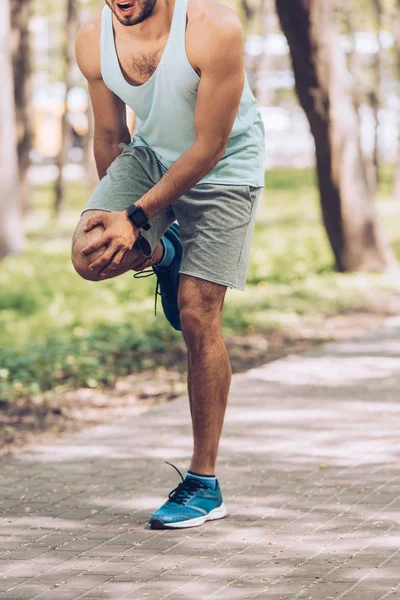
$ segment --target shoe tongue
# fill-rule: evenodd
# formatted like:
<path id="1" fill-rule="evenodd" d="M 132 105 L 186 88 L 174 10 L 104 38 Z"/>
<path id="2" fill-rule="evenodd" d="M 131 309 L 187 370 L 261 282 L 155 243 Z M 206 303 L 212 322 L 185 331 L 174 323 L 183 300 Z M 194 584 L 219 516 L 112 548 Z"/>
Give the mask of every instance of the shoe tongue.
<path id="1" fill-rule="evenodd" d="M 187 473 L 185 479 L 186 480 L 198 481 L 207 487 L 213 490 L 215 490 L 216 486 L 216 479 L 213 477 L 208 478 L 204 477 L 201 477 L 201 478 L 191 474 L 192 473 Z"/>

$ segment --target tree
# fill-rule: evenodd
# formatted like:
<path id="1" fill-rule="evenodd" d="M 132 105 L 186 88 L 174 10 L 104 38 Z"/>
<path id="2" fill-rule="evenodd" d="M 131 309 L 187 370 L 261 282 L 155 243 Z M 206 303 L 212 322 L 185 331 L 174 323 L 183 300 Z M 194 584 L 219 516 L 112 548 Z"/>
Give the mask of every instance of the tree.
<path id="1" fill-rule="evenodd" d="M 393 26 L 393 30 L 395 35 L 396 45 L 396 64 L 398 79 L 400 76 L 400 0 L 397 0 L 396 5 L 396 9 L 394 21 Z M 398 139 L 398 156 L 396 168 L 393 183 L 393 197 L 400 200 L 400 132 L 399 130 Z"/>
<path id="2" fill-rule="evenodd" d="M 0 120 L 0 259 L 9 254 L 21 251 L 23 239 L 19 211 L 18 171 L 17 162 L 15 114 L 14 106 L 12 62 L 10 47 L 10 5 L 9 0 L 1 0 L 0 5 L 0 75 L 1 79 L 0 96 L 1 115 Z"/>
<path id="3" fill-rule="evenodd" d="M 345 61 L 333 22 L 331 2 L 327 0 L 275 0 L 282 29 L 288 40 L 299 100 L 307 116 L 315 142 L 317 171 L 323 220 L 335 258 L 337 267 L 341 271 L 384 270 L 397 265 L 380 226 L 373 194 L 368 185 L 366 166 L 363 160 L 361 149 L 359 124 L 349 88 Z"/>
<path id="4" fill-rule="evenodd" d="M 373 4 L 375 20 L 375 33 L 378 44 L 378 50 L 374 56 L 373 73 L 374 79 L 371 91 L 371 103 L 374 116 L 374 137 L 373 154 L 372 158 L 375 189 L 376 189 L 379 182 L 379 112 L 381 107 L 382 93 L 382 66 L 383 60 L 381 38 L 382 25 L 383 9 L 381 0 L 373 0 L 372 4 Z"/>
<path id="5" fill-rule="evenodd" d="M 31 84 L 31 74 L 32 70 L 29 25 L 32 4 L 30 0 L 11 0 L 11 22 L 15 104 L 16 114 L 18 153 L 20 195 L 24 213 L 29 209 L 30 201 L 30 187 L 27 181 L 27 172 L 30 162 L 30 152 L 32 148 L 33 130 L 33 113 L 31 99 L 32 95 Z"/>
<path id="6" fill-rule="evenodd" d="M 54 209 L 57 216 L 62 211 L 65 195 L 63 169 L 67 161 L 68 149 L 68 145 L 70 137 L 70 129 L 68 121 L 67 98 L 73 83 L 72 74 L 74 63 L 74 44 L 78 23 L 76 0 L 66 0 L 66 17 L 65 36 L 63 54 L 63 74 L 62 79 L 65 83 L 64 107 L 62 117 L 62 128 L 61 148 L 57 157 L 56 164 L 58 168 L 58 176 L 55 185 L 55 202 Z"/>

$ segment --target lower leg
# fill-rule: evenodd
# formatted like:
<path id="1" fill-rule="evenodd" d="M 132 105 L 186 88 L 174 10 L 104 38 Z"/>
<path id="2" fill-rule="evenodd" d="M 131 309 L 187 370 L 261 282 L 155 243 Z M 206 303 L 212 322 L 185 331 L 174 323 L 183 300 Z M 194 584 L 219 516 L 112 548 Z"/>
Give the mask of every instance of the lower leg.
<path id="1" fill-rule="evenodd" d="M 231 379 L 231 367 L 226 347 L 222 337 L 221 325 L 222 307 L 226 290 L 224 286 L 187 276 L 182 274 L 180 292 L 181 326 L 188 350 L 188 385 L 190 408 L 192 418 L 194 439 L 194 448 L 190 471 L 200 474 L 214 474 Z"/>
<path id="2" fill-rule="evenodd" d="M 211 475 L 215 473 L 219 444 L 226 410 L 231 379 L 231 368 L 226 346 L 220 333 L 217 338 L 209 336 L 193 350 L 189 349 L 190 377 L 189 381 L 194 441 L 194 448 L 190 468 L 192 472 Z"/>

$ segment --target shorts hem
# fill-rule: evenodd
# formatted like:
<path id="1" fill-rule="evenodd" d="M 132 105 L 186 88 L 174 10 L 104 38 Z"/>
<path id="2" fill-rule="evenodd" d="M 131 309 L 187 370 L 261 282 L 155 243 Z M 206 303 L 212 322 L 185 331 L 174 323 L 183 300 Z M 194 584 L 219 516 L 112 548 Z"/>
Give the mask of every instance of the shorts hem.
<path id="1" fill-rule="evenodd" d="M 81 213 L 80 216 L 81 216 L 86 212 L 93 210 L 98 210 L 108 212 L 113 212 L 111 209 L 107 208 L 98 207 L 94 207 L 88 206 L 90 207 L 86 207 Z"/>
<path id="2" fill-rule="evenodd" d="M 203 273 L 180 270 L 180 274 L 182 274 L 194 277 L 214 283 L 228 287 L 232 289 L 244 292 L 246 291 L 245 285 L 243 286 L 229 282 L 224 281 L 212 275 L 207 275 Z"/>
<path id="3" fill-rule="evenodd" d="M 136 242 L 137 245 L 141 251 L 147 258 L 151 258 L 154 249 L 151 244 L 150 240 L 141 232 Z"/>

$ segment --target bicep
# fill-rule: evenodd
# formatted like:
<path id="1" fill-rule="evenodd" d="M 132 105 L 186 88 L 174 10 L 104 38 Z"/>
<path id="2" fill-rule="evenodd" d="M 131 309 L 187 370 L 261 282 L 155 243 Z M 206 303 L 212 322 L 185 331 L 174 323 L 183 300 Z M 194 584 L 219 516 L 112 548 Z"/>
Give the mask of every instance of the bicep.
<path id="1" fill-rule="evenodd" d="M 216 48 L 214 55 L 210 56 L 209 63 L 203 68 L 199 85 L 195 111 L 195 126 L 197 138 L 207 138 L 208 142 L 214 139 L 215 143 L 221 143 L 225 145 L 231 132 L 239 107 L 244 86 L 244 65 L 243 52 L 240 37 L 236 36 L 236 43 L 227 50 L 225 45 L 222 51 Z"/>

